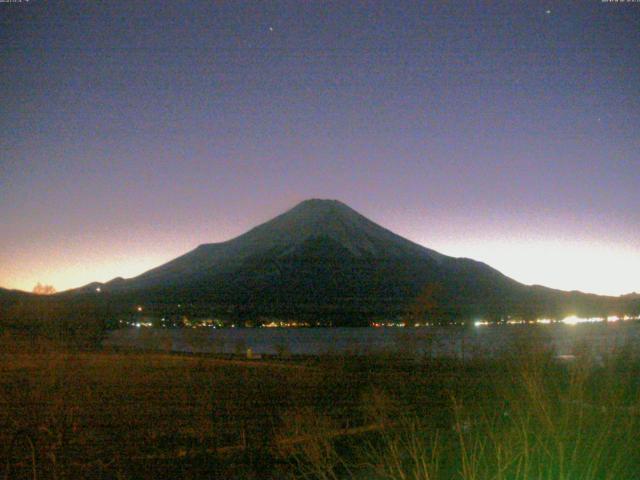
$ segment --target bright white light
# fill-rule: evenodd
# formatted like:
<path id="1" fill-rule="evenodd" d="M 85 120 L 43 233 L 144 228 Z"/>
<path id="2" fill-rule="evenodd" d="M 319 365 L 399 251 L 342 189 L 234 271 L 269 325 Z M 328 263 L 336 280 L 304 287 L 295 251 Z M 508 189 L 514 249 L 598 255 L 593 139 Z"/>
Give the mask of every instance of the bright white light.
<path id="1" fill-rule="evenodd" d="M 101 287 L 98 287 L 94 290 L 99 293 L 101 292 Z"/>
<path id="2" fill-rule="evenodd" d="M 579 317 L 575 316 L 570 316 L 565 318 L 561 321 L 565 324 L 569 325 L 573 325 L 577 324 L 581 322 L 581 320 Z"/>
<path id="3" fill-rule="evenodd" d="M 587 318 L 583 318 L 575 316 L 568 316 L 562 320 L 562 323 L 569 325 L 574 325 L 582 323 L 594 323 L 601 322 L 604 320 L 601 318 L 595 317 Z"/>

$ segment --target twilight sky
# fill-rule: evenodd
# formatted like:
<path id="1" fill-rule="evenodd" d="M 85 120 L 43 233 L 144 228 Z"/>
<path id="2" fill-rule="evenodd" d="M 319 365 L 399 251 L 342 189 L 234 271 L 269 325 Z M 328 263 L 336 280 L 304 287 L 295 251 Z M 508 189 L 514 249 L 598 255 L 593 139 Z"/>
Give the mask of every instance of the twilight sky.
<path id="1" fill-rule="evenodd" d="M 640 290 L 640 3 L 572 2 L 325 2 L 153 1 L 25 1 L 0 4 L 0 286 L 30 290 L 39 281 L 63 289 L 120 276 L 131 277 L 204 243 L 226 240 L 310 197 L 337 198 L 396 233 L 441 252 L 481 260 L 522 282 L 615 295 Z"/>

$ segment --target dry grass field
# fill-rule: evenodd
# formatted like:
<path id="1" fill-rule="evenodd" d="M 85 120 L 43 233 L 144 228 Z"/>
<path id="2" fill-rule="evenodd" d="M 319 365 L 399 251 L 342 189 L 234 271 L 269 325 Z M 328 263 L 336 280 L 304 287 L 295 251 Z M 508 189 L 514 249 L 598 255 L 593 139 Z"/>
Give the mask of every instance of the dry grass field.
<path id="1" fill-rule="evenodd" d="M 0 357 L 0 437 L 2 478 L 74 479 L 79 478 L 132 479 L 170 478 L 175 479 L 233 478 L 382 479 L 632 479 L 640 469 L 640 455 L 637 451 L 640 361 L 636 350 L 628 348 L 606 358 L 594 358 L 585 350 L 577 349 L 574 361 L 555 360 L 553 353 L 522 345 L 502 358 L 470 361 L 401 358 L 396 356 L 342 356 L 248 360 L 148 352 L 68 351 L 32 344 L 29 353 L 5 340 Z"/>

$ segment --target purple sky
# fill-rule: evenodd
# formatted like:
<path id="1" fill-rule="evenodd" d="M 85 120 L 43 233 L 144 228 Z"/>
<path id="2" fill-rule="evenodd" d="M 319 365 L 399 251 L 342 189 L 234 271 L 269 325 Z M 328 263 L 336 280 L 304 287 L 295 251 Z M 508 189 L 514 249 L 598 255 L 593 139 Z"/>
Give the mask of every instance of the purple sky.
<path id="1" fill-rule="evenodd" d="M 442 253 L 479 259 L 522 282 L 615 295 L 640 289 L 640 3 L 568 2 L 368 2 L 237 2 L 181 1 L 47 2 L 0 3 L 0 286 L 30 290 L 39 280 L 60 290 L 118 276 L 133 276 L 204 243 L 228 239 L 310 197 L 337 198 L 389 229 Z"/>

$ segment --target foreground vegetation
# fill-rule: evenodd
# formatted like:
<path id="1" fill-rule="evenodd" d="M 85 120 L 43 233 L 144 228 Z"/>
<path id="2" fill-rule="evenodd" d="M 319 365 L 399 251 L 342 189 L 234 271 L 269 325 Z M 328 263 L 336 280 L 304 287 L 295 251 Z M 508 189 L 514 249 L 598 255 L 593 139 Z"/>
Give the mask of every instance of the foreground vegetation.
<path id="1" fill-rule="evenodd" d="M 635 442 L 640 436 L 639 401 L 640 354 L 629 346 L 605 356 L 592 356 L 588 345 L 577 346 L 573 359 L 560 359 L 531 339 L 521 341 L 500 358 L 465 360 L 420 358 L 394 355 L 358 356 L 331 356 L 300 359 L 271 358 L 254 361 L 145 352 L 84 351 L 4 333 L 0 358 L 0 444 L 5 478 L 108 478 L 119 479 L 174 478 L 439 479 L 632 479 L 640 469 L 640 455 Z"/>

